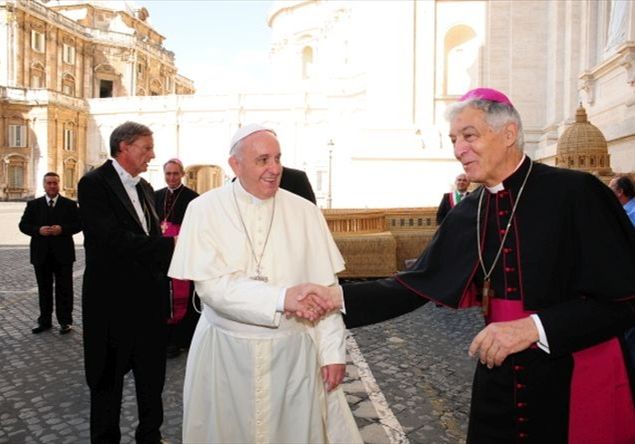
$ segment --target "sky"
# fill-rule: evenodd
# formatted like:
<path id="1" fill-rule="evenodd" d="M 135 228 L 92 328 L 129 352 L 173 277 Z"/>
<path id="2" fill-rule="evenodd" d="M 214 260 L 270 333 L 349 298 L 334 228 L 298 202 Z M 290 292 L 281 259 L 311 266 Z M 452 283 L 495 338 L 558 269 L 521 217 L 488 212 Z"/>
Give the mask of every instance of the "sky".
<path id="1" fill-rule="evenodd" d="M 145 7 L 149 12 L 149 21 L 156 30 L 165 37 L 164 47 L 174 53 L 179 74 L 194 80 L 197 93 L 210 93 L 235 89 L 245 91 L 267 82 L 269 78 L 268 57 L 271 40 L 271 31 L 266 22 L 267 14 L 272 4 L 272 0 L 135 0 L 135 4 Z"/>

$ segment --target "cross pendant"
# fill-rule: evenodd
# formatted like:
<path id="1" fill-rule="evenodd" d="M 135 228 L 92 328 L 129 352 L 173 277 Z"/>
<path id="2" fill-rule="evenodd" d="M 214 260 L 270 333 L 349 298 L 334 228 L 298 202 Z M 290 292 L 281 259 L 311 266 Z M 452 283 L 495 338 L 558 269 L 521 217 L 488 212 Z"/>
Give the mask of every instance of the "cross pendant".
<path id="1" fill-rule="evenodd" d="M 267 282 L 268 282 L 268 277 L 264 276 L 262 276 L 258 273 L 254 276 L 250 277 L 250 279 L 258 281 Z"/>
<path id="2" fill-rule="evenodd" d="M 493 291 L 491 288 L 491 282 L 489 278 L 484 280 L 483 284 L 482 293 L 482 302 L 481 300 L 483 314 L 486 318 L 489 314 L 490 297 L 493 297 Z"/>

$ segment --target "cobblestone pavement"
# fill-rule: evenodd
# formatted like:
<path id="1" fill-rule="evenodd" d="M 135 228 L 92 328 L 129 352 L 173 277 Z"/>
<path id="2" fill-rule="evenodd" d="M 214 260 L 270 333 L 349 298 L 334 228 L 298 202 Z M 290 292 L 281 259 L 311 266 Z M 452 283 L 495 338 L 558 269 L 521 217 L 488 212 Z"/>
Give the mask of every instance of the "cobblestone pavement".
<path id="1" fill-rule="evenodd" d="M 482 324 L 478 312 L 471 310 L 456 312 L 427 305 L 411 313 L 384 323 L 352 330 L 348 339 L 349 361 L 343 387 L 366 443 L 462 443 L 466 433 L 470 391 L 474 362 L 467 357 L 467 346 Z M 9 230 L 3 227 L 10 222 L 17 224 L 15 213 L 23 210 L 9 211 L 0 202 L 0 249 L 0 443 L 67 443 L 88 442 L 89 399 L 83 372 L 80 299 L 81 277 L 84 264 L 83 249 L 78 247 L 78 260 L 75 265 L 75 327 L 71 334 L 60 336 L 56 328 L 36 336 L 29 332 L 37 317 L 37 293 L 33 270 L 28 260 L 28 249 L 20 238 L 7 239 Z M 182 355 L 168 361 L 166 385 L 164 391 L 165 420 L 162 432 L 171 443 L 181 443 L 181 392 L 186 356 Z M 121 416 L 122 442 L 133 442 L 137 413 L 132 377 L 126 383 Z"/>

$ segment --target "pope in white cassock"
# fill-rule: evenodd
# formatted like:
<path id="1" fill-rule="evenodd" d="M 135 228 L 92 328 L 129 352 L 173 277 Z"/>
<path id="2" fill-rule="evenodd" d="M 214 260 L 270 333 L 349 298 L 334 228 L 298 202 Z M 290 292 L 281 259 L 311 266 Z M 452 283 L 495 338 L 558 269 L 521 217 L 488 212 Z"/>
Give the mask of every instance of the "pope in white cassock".
<path id="1" fill-rule="evenodd" d="M 340 313 L 334 311 L 315 323 L 300 318 L 316 319 L 321 314 L 320 301 L 312 297 L 297 301 L 306 281 L 329 286 L 337 284 L 336 273 L 344 269 L 344 263 L 319 209 L 310 202 L 279 187 L 281 171 L 279 143 L 274 131 L 253 124 L 239 129 L 232 140 L 229 163 L 237 177 L 234 182 L 201 195 L 188 205 L 168 275 L 173 278 L 192 280 L 203 304 L 203 310 L 189 351 L 184 386 L 183 442 L 262 443 L 358 443 L 362 440 L 341 388 L 345 370 L 344 327 Z"/>

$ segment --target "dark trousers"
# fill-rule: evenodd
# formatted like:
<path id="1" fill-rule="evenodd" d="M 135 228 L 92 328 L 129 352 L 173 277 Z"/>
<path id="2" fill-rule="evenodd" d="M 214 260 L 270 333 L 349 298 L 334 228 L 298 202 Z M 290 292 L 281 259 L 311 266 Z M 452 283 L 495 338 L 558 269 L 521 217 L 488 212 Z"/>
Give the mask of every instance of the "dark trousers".
<path id="1" fill-rule="evenodd" d="M 38 325 L 48 326 L 52 325 L 53 299 L 53 287 L 55 287 L 55 311 L 57 320 L 60 325 L 71 325 L 73 322 L 72 316 L 73 302 L 73 282 L 72 275 L 73 263 L 68 263 L 62 264 L 58 262 L 50 255 L 45 262 L 34 266 L 38 289 L 40 314 L 38 320 Z"/>
<path id="2" fill-rule="evenodd" d="M 106 366 L 100 382 L 95 386 L 90 388 L 91 401 L 90 420 L 91 444 L 106 444 L 119 443 L 121 439 L 121 434 L 119 425 L 124 379 L 125 374 L 132 370 L 135 382 L 139 422 L 135 434 L 136 443 L 151 444 L 158 444 L 161 440 L 160 428 L 163 421 L 163 406 L 161 397 L 165 379 L 166 358 L 165 353 L 165 331 L 161 330 L 160 334 L 154 335 L 146 335 L 146 340 L 138 341 L 127 357 L 123 357 L 120 350 L 113 346 L 107 351 Z"/>

